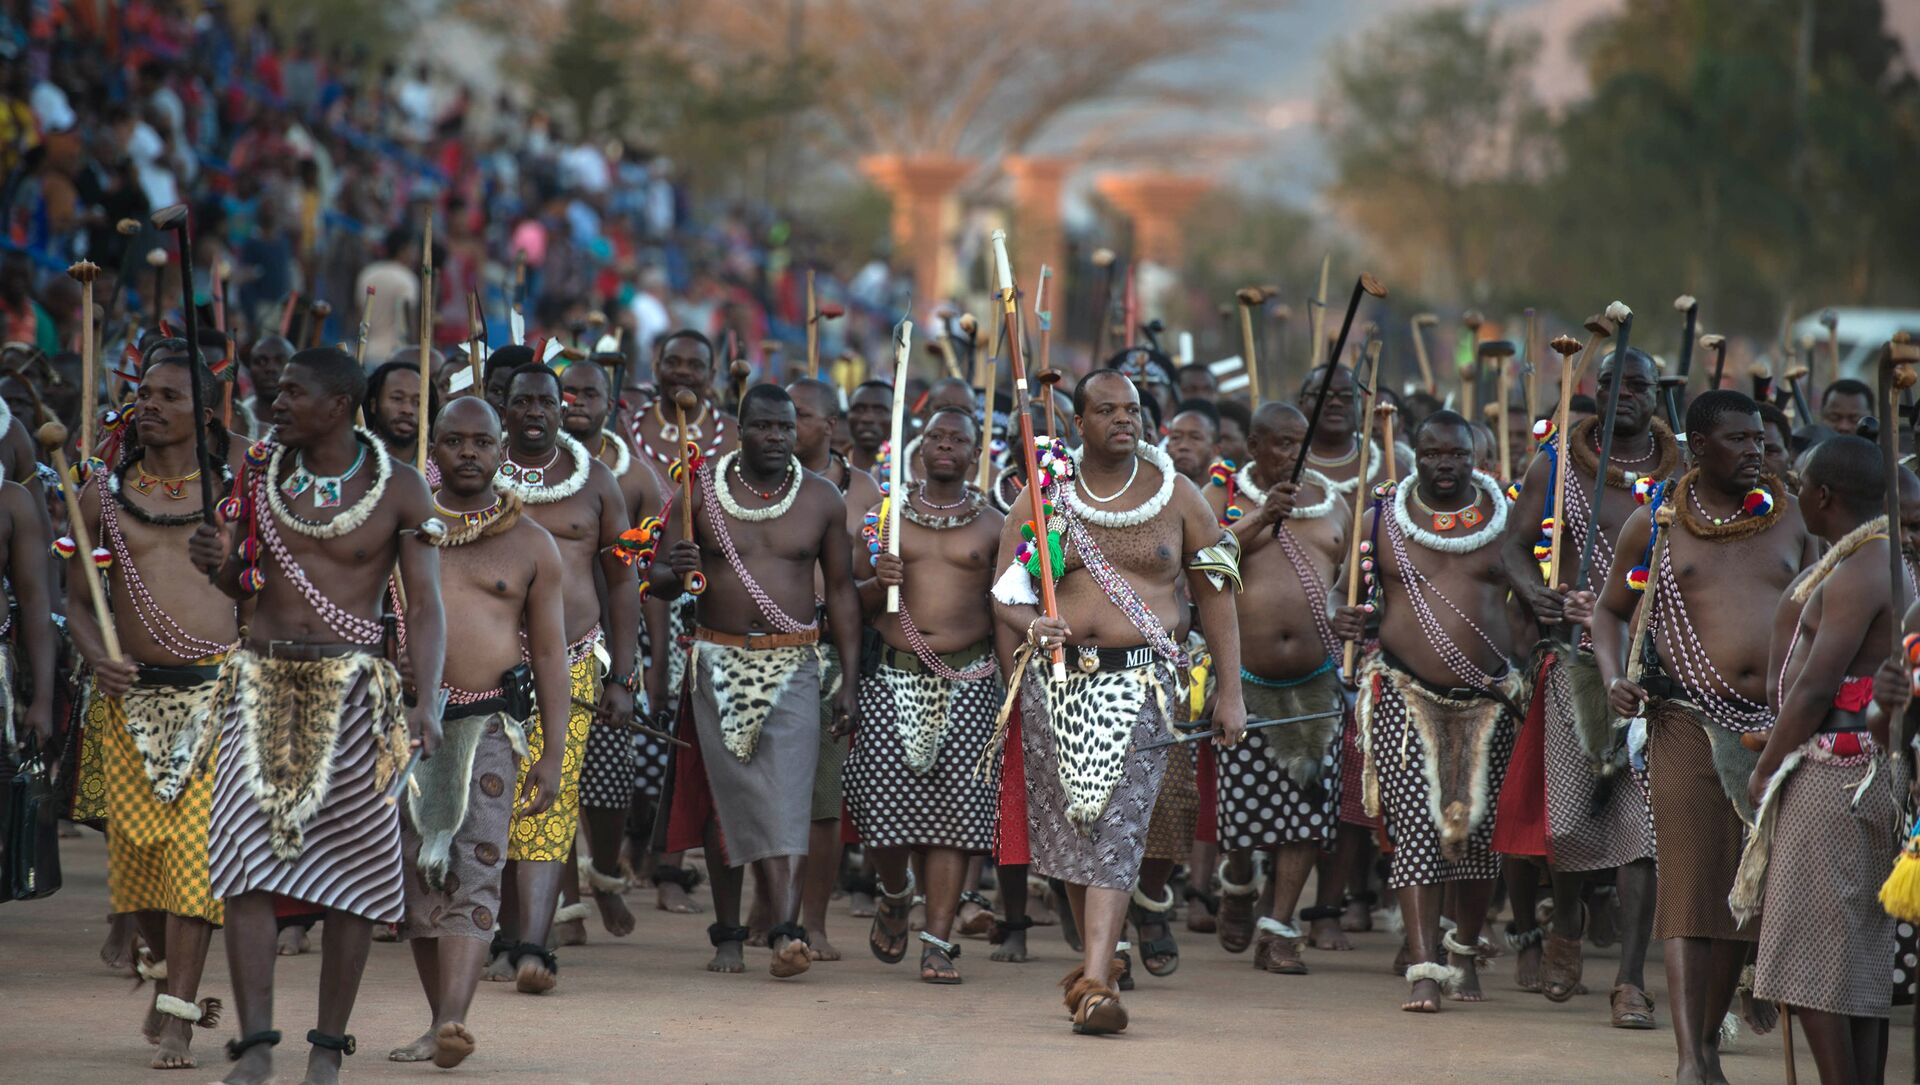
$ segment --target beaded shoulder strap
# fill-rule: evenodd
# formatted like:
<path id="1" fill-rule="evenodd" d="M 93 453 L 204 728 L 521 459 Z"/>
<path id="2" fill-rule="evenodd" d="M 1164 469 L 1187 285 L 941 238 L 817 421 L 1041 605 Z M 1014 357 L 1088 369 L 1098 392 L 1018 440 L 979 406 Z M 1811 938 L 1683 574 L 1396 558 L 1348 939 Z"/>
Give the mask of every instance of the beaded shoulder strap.
<path id="1" fill-rule="evenodd" d="M 706 464 L 698 472 L 709 526 L 721 548 L 723 555 L 764 618 L 780 632 L 795 633 L 814 628 L 816 623 L 801 623 L 783 611 L 752 575 L 739 555 L 728 530 L 725 515 L 719 505 L 712 464 Z M 796 485 L 802 484 L 804 480 L 796 480 Z"/>

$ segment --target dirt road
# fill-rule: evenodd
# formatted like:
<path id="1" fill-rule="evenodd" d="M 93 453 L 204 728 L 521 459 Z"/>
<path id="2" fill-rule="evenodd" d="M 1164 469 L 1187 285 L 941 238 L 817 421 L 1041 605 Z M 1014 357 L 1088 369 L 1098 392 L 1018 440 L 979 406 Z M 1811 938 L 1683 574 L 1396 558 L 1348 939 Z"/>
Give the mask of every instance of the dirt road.
<path id="1" fill-rule="evenodd" d="M 1673 1056 L 1663 979 L 1656 963 L 1648 976 L 1661 1008 L 1659 1031 L 1630 1033 L 1608 1028 L 1604 993 L 1556 1006 L 1513 988 L 1511 955 L 1492 963 L 1485 981 L 1491 1001 L 1425 1018 L 1397 1011 L 1407 986 L 1387 973 L 1397 939 L 1384 933 L 1357 936 L 1357 952 L 1309 952 L 1310 977 L 1256 974 L 1247 955 L 1228 957 L 1210 937 L 1182 933 L 1183 964 L 1172 978 L 1147 977 L 1126 999 L 1134 1025 L 1124 1037 L 1096 1040 L 1070 1035 L 1056 983 L 1072 959 L 1055 928 L 1035 928 L 1032 942 L 1042 959 L 1022 966 L 990 963 L 985 942 L 965 942 L 962 987 L 918 984 L 911 962 L 890 969 L 870 958 L 861 942 L 867 926 L 835 906 L 829 935 L 849 956 L 785 983 L 765 976 L 766 951 L 749 951 L 754 971 L 739 977 L 707 974 L 706 916 L 669 916 L 652 909 L 652 892 L 635 893 L 639 928 L 629 939 L 610 940 L 589 920 L 593 945 L 562 950 L 562 984 L 548 997 L 521 996 L 507 985 L 483 984 L 470 1023 L 481 1047 L 456 1074 L 471 1080 L 593 1085 L 722 1082 L 1339 1082 L 1578 1082 L 1587 1085 L 1671 1080 Z M 198 1085 L 224 1073 L 217 1046 L 232 1034 L 231 1022 L 199 1042 L 201 1070 L 166 1074 L 145 1069 L 150 1050 L 137 1032 L 145 1000 L 95 957 L 105 929 L 104 845 L 92 834 L 63 842 L 67 888 L 45 901 L 0 905 L 0 1082 Z M 376 943 L 352 1022 L 361 1052 L 349 1061 L 345 1081 L 407 1083 L 454 1080 L 428 1064 L 393 1065 L 385 1052 L 420 1035 L 428 1020 L 406 947 Z M 288 1036 L 279 1065 L 285 1082 L 297 1082 L 314 1013 L 319 957 L 313 954 L 280 961 L 277 1024 Z M 1779 1035 L 1740 1038 L 1725 1064 L 1734 1085 L 1770 1085 L 1784 1081 Z M 1898 1009 L 1888 1081 L 1912 1081 L 1912 1032 Z M 217 936 L 203 994 L 228 996 L 224 950 Z M 1590 951 L 1586 979 L 1603 993 L 1614 960 Z M 1802 1040 L 1800 1080 L 1817 1080 Z"/>

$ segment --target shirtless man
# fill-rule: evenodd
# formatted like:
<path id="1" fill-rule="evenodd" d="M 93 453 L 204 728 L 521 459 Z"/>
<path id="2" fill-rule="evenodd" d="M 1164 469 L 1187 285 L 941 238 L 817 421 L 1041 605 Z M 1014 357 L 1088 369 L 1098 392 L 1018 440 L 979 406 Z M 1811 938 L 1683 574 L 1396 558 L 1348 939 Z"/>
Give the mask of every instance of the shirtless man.
<path id="1" fill-rule="evenodd" d="M 887 381 L 869 380 L 856 387 L 850 398 L 846 424 L 853 442 L 846 457 L 856 469 L 871 473 L 877 470 L 881 446 L 888 441 L 890 432 L 893 389 Z"/>
<path id="2" fill-rule="evenodd" d="M 1607 777 L 1595 774 L 1610 724 L 1588 636 L 1574 652 L 1557 641 L 1543 660 L 1533 693 L 1543 704 L 1542 763 L 1509 773 L 1512 781 L 1546 780 L 1546 825 L 1533 827 L 1525 857 L 1509 858 L 1507 884 L 1513 896 L 1520 987 L 1543 991 L 1552 1002 L 1567 1002 L 1580 988 L 1585 909 L 1580 894 L 1585 882 L 1613 871 L 1622 918 L 1621 955 L 1610 998 L 1613 1027 L 1636 1029 L 1654 1028 L 1654 1006 L 1645 993 L 1644 965 L 1651 929 L 1655 882 L 1653 829 L 1645 793 L 1622 764 L 1606 764 Z M 1615 352 L 1601 360 L 1597 381 L 1601 400 L 1619 394 L 1607 481 L 1598 501 L 1599 532 L 1586 590 L 1599 591 L 1612 564 L 1613 540 L 1638 505 L 1633 491 L 1636 479 L 1666 480 L 1678 471 L 1682 453 L 1668 425 L 1658 417 L 1658 364 L 1639 350 L 1629 350 L 1623 363 Z M 1540 455 L 1527 469 L 1500 554 L 1514 591 L 1544 629 L 1561 624 L 1564 595 L 1545 583 L 1535 551 L 1556 485 L 1554 458 Z M 1561 528 L 1563 578 L 1572 581 L 1591 521 L 1598 459 L 1600 418 L 1573 423 L 1567 441 L 1570 463 Z M 1544 945 L 1533 915 L 1538 862 L 1551 856 L 1554 926 Z M 1499 820 L 1501 843 L 1519 834 L 1511 812 Z M 1539 795 L 1533 795 L 1507 810 L 1538 807 Z M 1501 797 L 1509 804 L 1520 798 L 1511 785 Z M 1584 702 L 1575 691 L 1595 690 Z"/>
<path id="3" fill-rule="evenodd" d="M 1215 459 L 1219 433 L 1219 415 L 1211 403 L 1190 401 L 1181 404 L 1168 424 L 1164 447 L 1177 472 L 1200 488 L 1207 485 L 1209 468 Z"/>
<path id="4" fill-rule="evenodd" d="M 193 1025 L 217 1023 L 220 1002 L 197 1003 L 197 990 L 211 934 L 224 915 L 207 882 L 207 833 L 214 779 L 209 760 L 190 757 L 213 739 L 204 716 L 212 702 L 215 676 L 238 632 L 234 600 L 209 591 L 188 560 L 185 541 L 201 520 L 189 357 L 184 350 L 150 350 L 121 459 L 111 472 L 96 472 L 79 496 L 87 538 L 114 555 L 107 579 L 120 656 L 110 657 L 92 608 L 80 597 L 69 610 L 69 633 L 92 671 L 95 696 L 88 698 L 86 730 L 100 745 L 109 824 L 109 884 L 113 913 L 134 915 L 149 950 L 139 968 L 159 976 L 145 1031 L 159 1047 L 152 1064 L 157 1070 L 194 1067 L 189 1047 Z M 214 490 L 223 497 L 231 486 L 226 437 L 210 405 L 200 420 L 223 477 Z M 75 552 L 69 562 L 69 580 L 79 597 L 94 568 L 91 556 Z M 215 379 L 201 367 L 202 396 L 214 397 Z"/>
<path id="5" fill-rule="evenodd" d="M 1882 961 L 1895 936 L 1895 921 L 1881 905 L 1876 892 L 1902 840 L 1905 758 L 1892 755 L 1887 716 L 1868 709 L 1874 672 L 1888 663 L 1890 638 L 1913 597 L 1910 586 L 1890 590 L 1887 521 L 1881 509 L 1888 481 L 1879 448 L 1864 438 L 1840 435 L 1815 447 L 1798 494 L 1798 506 L 1809 530 L 1832 546 L 1780 603 L 1793 625 L 1784 644 L 1776 637 L 1771 656 L 1784 662 L 1775 692 L 1777 720 L 1748 782 L 1748 798 L 1760 812 L 1730 902 L 1737 913 L 1759 912 L 1762 930 L 1753 986 L 1754 997 L 1792 1007 L 1800 1019 L 1823 1085 L 1881 1082 L 1884 1076 L 1892 992 L 1891 973 L 1868 963 Z"/>
<path id="6" fill-rule="evenodd" d="M 1722 389 L 1702 393 L 1687 408 L 1688 449 L 1695 468 L 1664 489 L 1658 507 L 1672 509 L 1675 521 L 1653 537 L 1654 507 L 1635 510 L 1620 534 L 1592 628 L 1594 648 L 1612 709 L 1622 719 L 1647 719 L 1646 757 L 1660 873 L 1652 935 L 1663 940 L 1678 1063 L 1677 1083 L 1724 1083 L 1719 1057 L 1720 1026 L 1755 934 L 1750 924 L 1736 923 L 1726 905 L 1745 831 L 1746 795 L 1729 793 L 1721 782 L 1756 757 L 1740 747 L 1739 734 L 1769 729 L 1773 722 L 1767 686 L 1770 616 L 1792 579 L 1815 558 L 1816 544 L 1782 483 L 1763 473 L 1762 422 L 1754 402 L 1743 393 Z M 1647 569 L 1652 635 L 1646 650 L 1629 656 L 1628 623 L 1643 598 L 1627 579 L 1635 566 Z"/>
<path id="7" fill-rule="evenodd" d="M 416 360 L 395 359 L 376 367 L 367 377 L 367 399 L 364 411 L 367 427 L 379 436 L 393 458 L 404 463 L 414 463 L 417 451 L 420 379 Z M 437 417 L 441 398 L 436 389 L 429 389 L 429 417 Z M 433 459 L 429 459 L 426 476 L 430 487 L 439 483 L 438 469 Z"/>
<path id="8" fill-rule="evenodd" d="M 750 864 L 767 887 L 777 922 L 768 932 L 772 974 L 780 979 L 807 971 L 811 961 L 806 930 L 797 924 L 821 721 L 814 569 L 823 574 L 827 615 L 840 658 L 859 658 L 859 600 L 852 581 L 845 503 L 834 484 L 801 468 L 794 456 L 796 416 L 790 395 L 775 385 L 757 385 L 742 398 L 738 415 L 743 448 L 700 466 L 692 509 L 676 502 L 665 533 L 676 542 L 652 567 L 649 591 L 671 601 L 693 580 L 696 587 L 695 659 L 688 708 L 710 794 L 705 844 L 717 920 L 708 931 L 717 953 L 707 968 L 717 972 L 740 972 L 747 929 L 738 925 L 743 868 Z M 856 683 L 842 682 L 835 730 L 847 733 L 856 717 Z M 648 681 L 656 694 L 666 688 L 666 653 L 659 653 Z M 676 788 L 695 782 L 691 771 L 676 774 Z M 683 538 L 683 523 L 691 517 L 696 538 Z"/>
<path id="9" fill-rule="evenodd" d="M 979 604 L 990 589 L 1002 517 L 966 482 L 978 459 L 979 425 L 968 411 L 945 410 L 930 418 L 922 436 L 927 476 L 909 492 L 901 512 L 900 556 L 885 552 L 885 527 L 876 522 L 868 535 L 879 553 L 856 547 L 855 564 L 863 608 L 885 644 L 873 673 L 859 678 L 864 729 L 845 766 L 848 809 L 863 845 L 873 854 L 881 891 L 870 934 L 870 950 L 885 964 L 903 960 L 909 941 L 909 919 L 917 887 L 910 856 L 918 852 L 925 874 L 926 924 L 921 933 L 920 979 L 933 984 L 959 983 L 954 927 L 971 858 L 993 848 L 997 796 L 994 779 L 975 771 L 991 742 L 1002 691 L 993 649 L 991 612 Z M 901 588 L 899 612 L 886 613 L 887 587 Z"/>
<path id="10" fill-rule="evenodd" d="M 614 407 L 607 370 L 596 362 L 570 364 L 560 375 L 564 407 L 563 426 L 566 433 L 582 444 L 612 472 L 627 504 L 629 521 L 636 524 L 646 516 L 658 514 L 663 507 L 662 476 L 653 471 L 643 470 L 626 439 L 609 429 Z"/>
<path id="11" fill-rule="evenodd" d="M 559 377 L 543 365 L 525 365 L 515 371 L 509 382 L 504 420 L 508 450 L 498 472 L 504 485 L 522 497 L 526 515 L 552 535 L 561 555 L 571 701 L 558 796 L 544 814 L 517 813 L 509 839 L 505 908 L 495 950 L 504 953 L 521 992 L 545 993 L 557 979 L 557 961 L 546 945 L 564 865 L 572 854 L 583 807 L 582 761 L 595 759 L 594 745 L 607 744 L 610 759 L 626 760 L 636 678 L 634 668 L 640 611 L 635 573 L 612 549 L 629 524 L 626 501 L 611 471 L 562 428 L 562 395 Z M 611 806 L 588 807 L 585 823 L 596 871 L 593 893 L 607 931 L 619 938 L 632 932 L 633 919 L 619 892 L 618 861 L 627 795 Z M 542 729 L 529 736 L 529 756 L 537 762 L 543 752 Z"/>
<path id="12" fill-rule="evenodd" d="M 857 656 L 852 679 L 839 654 L 830 650 L 822 652 L 820 681 L 822 724 L 811 810 L 810 841 L 802 892 L 801 924 L 808 932 L 813 960 L 840 960 L 825 931 L 828 906 L 839 877 L 843 847 L 840 834 L 843 765 L 848 753 L 846 738 L 831 733 L 836 687 L 843 682 L 857 683 Z M 865 512 L 879 503 L 881 491 L 871 475 L 850 465 L 849 460 L 831 447 L 830 440 L 837 425 L 845 419 L 840 389 L 825 381 L 804 378 L 787 386 L 796 414 L 794 453 L 803 468 L 828 480 L 841 493 L 846 509 L 846 531 L 850 541 L 859 535 Z M 816 571 L 816 594 L 824 598 L 824 575 Z M 822 638 L 831 643 L 834 633 L 830 624 L 821 630 Z M 770 901 L 756 900 L 756 913 Z"/>
<path id="13" fill-rule="evenodd" d="M 711 389 L 714 376 L 714 348 L 705 335 L 690 328 L 671 332 L 656 343 L 653 373 L 656 388 L 650 391 L 631 384 L 638 375 L 638 366 L 628 376 L 629 387 L 621 391 L 632 406 L 630 431 L 636 455 L 664 478 L 685 440 L 698 444 L 702 456 L 711 460 L 739 446 L 736 423 L 722 415 Z M 691 390 L 701 401 L 696 411 L 686 419 L 686 433 L 682 436 L 674 407 L 674 396 L 679 389 Z"/>
<path id="14" fill-rule="evenodd" d="M 494 630 L 494 635 L 464 638 L 447 659 L 441 686 L 448 696 L 440 755 L 415 768 L 420 791 L 409 794 L 401 814 L 407 914 L 399 933 L 409 944 L 430 1008 L 431 1022 L 419 1040 L 390 1052 L 392 1062 L 428 1061 L 450 1069 L 474 1051 L 475 1041 L 465 1022 L 500 910 L 503 866 L 511 817 L 516 804 L 536 816 L 552 804 L 559 790 L 569 708 L 561 557 L 549 533 L 524 514 L 521 498 L 496 486 L 504 446 L 499 417 L 482 398 L 466 396 L 452 401 L 436 419 L 432 452 L 444 484 L 434 496 L 437 513 L 450 527 L 439 542 L 441 593 L 449 624 L 462 630 Z M 538 704 L 542 755 L 524 774 L 520 791 L 509 791 L 504 783 L 515 774 L 515 750 L 531 713 L 529 685 Z"/>
<path id="15" fill-rule="evenodd" d="M 1300 486 L 1289 481 L 1305 440 L 1306 418 L 1292 405 L 1268 402 L 1255 415 L 1248 448 L 1254 459 L 1236 472 L 1233 487 L 1209 487 L 1205 492 L 1217 516 L 1228 518 L 1229 495 L 1241 513 L 1229 525 L 1241 545 L 1244 591 L 1235 598 L 1243 649 L 1241 678 L 1250 714 L 1281 719 L 1345 705 L 1337 667 L 1338 646 L 1330 626 L 1329 592 L 1345 559 L 1351 520 L 1347 505 L 1316 471 L 1304 471 Z M 1218 754 L 1218 838 L 1227 855 L 1217 933 L 1223 947 L 1238 954 L 1256 940 L 1254 850 L 1272 854 L 1272 909 L 1259 919 L 1255 967 L 1277 974 L 1306 974 L 1293 914 L 1308 873 L 1335 840 L 1341 796 L 1339 770 L 1343 714 L 1251 734 L 1245 744 Z M 1341 883 L 1329 877 L 1320 886 L 1320 900 L 1307 911 L 1315 943 L 1322 948 L 1343 948 Z"/>
<path id="16" fill-rule="evenodd" d="M 1075 475 L 1052 486 L 1066 558 L 1056 589 L 1059 617 L 1043 614 L 1033 570 L 1023 559 L 1019 516 L 1009 516 L 1001 538 L 994 595 L 998 620 L 1034 650 L 1023 654 L 1022 730 L 1032 862 L 1040 874 L 1064 879 L 1082 938 L 1083 960 L 1062 982 L 1076 1032 L 1098 1034 L 1122 1031 L 1128 1017 L 1114 989 L 1124 966 L 1115 953 L 1145 850 L 1145 832 L 1166 765 L 1165 750 L 1139 751 L 1169 727 L 1161 707 L 1177 694 L 1191 609 L 1179 590 L 1183 581 L 1207 629 L 1218 679 L 1213 718 L 1218 743 L 1233 745 L 1244 733 L 1237 626 L 1227 580 L 1238 581 L 1237 552 L 1193 484 L 1178 476 L 1166 454 L 1147 442 L 1140 394 L 1122 373 L 1100 369 L 1082 379 L 1074 389 L 1075 420 L 1085 441 Z M 1066 656 L 1064 679 L 1047 659 L 1056 647 Z"/>
<path id="17" fill-rule="evenodd" d="M 196 527 L 188 546 L 194 564 L 232 598 L 254 600 L 246 637 L 222 665 L 219 750 L 208 841 L 212 894 L 225 900 L 225 937 L 242 1038 L 229 1044 L 229 1085 L 255 1085 L 272 1077 L 272 1048 L 281 1038 L 272 1025 L 276 892 L 326 910 L 318 1026 L 308 1032 L 307 1083 L 333 1085 L 343 1056 L 356 1047 L 346 1028 L 367 956 L 372 923 L 395 923 L 403 917 L 403 884 L 397 811 L 382 796 L 404 767 L 410 745 L 429 758 L 439 743 L 440 724 L 432 697 L 405 709 L 399 675 L 380 653 L 382 600 L 396 565 L 409 588 L 408 654 L 417 688 L 438 689 L 445 645 L 431 494 L 412 466 L 392 462 L 383 446 L 356 436 L 351 422 L 366 385 L 360 367 L 344 351 L 323 348 L 299 352 L 287 364 L 273 406 L 274 439 L 250 451 L 244 498 L 232 522 Z M 257 770 L 257 749 L 285 751 L 272 779 Z M 266 706 L 291 702 L 300 708 L 285 715 Z"/>
<path id="18" fill-rule="evenodd" d="M 51 596 L 46 570 L 47 538 L 44 507 L 20 483 L 0 482 L 0 562 L 4 562 L 13 605 L 18 608 L 19 636 L 27 651 L 27 672 L 32 678 L 35 694 L 17 720 L 0 719 L 0 735 L 12 728 L 11 738 L 23 741 L 30 735 L 42 749 L 48 749 L 53 737 L 52 720 L 57 646 L 50 614 Z M 11 652 L 0 640 L 0 658 Z"/>
<path id="19" fill-rule="evenodd" d="M 523 345 L 508 345 L 493 351 L 486 357 L 483 370 L 483 396 L 504 418 L 508 387 L 516 370 L 525 365 L 533 364 L 536 360 L 530 347 Z"/>
<path id="20" fill-rule="evenodd" d="M 1344 641 L 1363 642 L 1369 618 L 1378 620 L 1380 649 L 1359 667 L 1357 718 L 1361 749 L 1368 751 L 1363 783 L 1369 814 L 1383 809 L 1394 848 L 1388 887 L 1397 893 L 1408 936 L 1410 997 L 1401 1007 L 1410 1012 L 1438 1013 L 1443 983 L 1453 1001 L 1481 1002 L 1478 942 L 1500 864 L 1490 847 L 1492 798 L 1497 795 L 1526 698 L 1526 677 L 1509 659 L 1512 640 L 1506 606 L 1509 585 L 1499 558 L 1499 540 L 1508 516 L 1500 484 L 1474 469 L 1472 427 L 1456 412 L 1441 410 L 1427 417 L 1415 433 L 1416 475 L 1403 480 L 1366 516 L 1364 542 L 1376 564 L 1363 606 L 1340 606 L 1332 627 Z M 1442 893 L 1451 889 L 1457 927 L 1440 936 Z M 1440 780 L 1441 794 L 1430 802 L 1429 780 Z"/>

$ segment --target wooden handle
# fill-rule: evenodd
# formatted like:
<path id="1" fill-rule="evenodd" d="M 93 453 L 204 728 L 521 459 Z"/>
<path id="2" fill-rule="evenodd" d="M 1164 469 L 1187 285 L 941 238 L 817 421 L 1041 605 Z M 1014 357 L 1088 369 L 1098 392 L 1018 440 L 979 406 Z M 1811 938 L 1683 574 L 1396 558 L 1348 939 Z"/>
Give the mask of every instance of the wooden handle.
<path id="1" fill-rule="evenodd" d="M 1245 367 L 1249 381 L 1249 392 L 1253 406 L 1257 409 L 1261 402 L 1258 378 L 1258 364 L 1256 356 L 1251 307 L 1242 302 L 1239 306 L 1242 343 Z"/>
<path id="2" fill-rule="evenodd" d="M 815 290 L 815 272 L 810 268 L 807 273 L 807 361 L 809 378 L 818 378 L 818 334 L 819 314 L 817 306 Z"/>
<path id="3" fill-rule="evenodd" d="M 1568 437 L 1569 431 L 1570 399 L 1578 376 L 1577 365 L 1563 356 L 1559 396 L 1555 419 L 1556 460 L 1551 510 L 1552 514 L 1549 567 L 1546 584 L 1550 588 L 1557 588 L 1562 557 L 1565 510 L 1566 481 L 1570 466 Z"/>
<path id="4" fill-rule="evenodd" d="M 891 420 L 886 533 L 887 552 L 897 557 L 900 552 L 900 503 L 906 499 L 903 486 L 905 420 L 912 324 L 910 319 L 903 319 L 896 339 Z M 900 585 L 888 586 L 886 593 L 886 612 L 891 614 L 900 612 Z"/>
<path id="5" fill-rule="evenodd" d="M 676 423 L 681 445 L 678 458 L 682 468 L 681 482 L 684 513 L 683 518 L 683 539 L 691 542 L 694 538 L 694 528 L 692 508 L 693 500 L 693 466 L 687 451 L 688 443 L 684 408 L 676 400 L 675 405 Z M 724 485 L 725 481 L 721 480 L 720 484 Z"/>
<path id="6" fill-rule="evenodd" d="M 1416 355 L 1424 386 L 1429 395 L 1437 395 L 1437 388 L 1433 374 L 1429 355 L 1422 331 L 1420 320 L 1416 319 L 1411 322 L 1411 332 L 1416 351 Z"/>
<path id="7" fill-rule="evenodd" d="M 1379 384 L 1378 361 L 1381 341 L 1376 340 L 1369 346 L 1367 357 L 1371 364 L 1358 438 L 1359 446 L 1357 484 L 1354 494 L 1346 573 L 1347 581 L 1347 606 L 1356 606 L 1359 600 L 1359 574 L 1360 546 L 1371 461 L 1373 414 Z M 1351 684 L 1357 645 L 1348 641 L 1343 647 L 1342 672 Z M 1391 457 L 1391 449 L 1383 449 L 1383 455 Z M 1303 446 L 1300 454 L 1304 458 L 1308 450 Z"/>
<path id="8" fill-rule="evenodd" d="M 421 338 L 419 358 L 419 386 L 416 426 L 416 469 L 424 476 L 426 470 L 428 438 L 432 420 L 429 416 L 431 380 L 431 355 L 435 305 L 432 290 L 433 277 L 432 220 L 430 216 L 424 229 L 421 295 Z"/>
<path id="9" fill-rule="evenodd" d="M 49 450 L 61 480 L 60 490 L 63 494 L 69 518 L 69 528 L 76 547 L 76 555 L 84 570 L 94 613 L 109 660 L 118 663 L 123 658 L 120 643 L 97 570 L 92 565 L 92 545 L 88 537 L 78 497 L 79 486 L 73 482 L 64 448 L 58 444 Z"/>
<path id="10" fill-rule="evenodd" d="M 1497 421 L 1499 426 L 1498 439 L 1502 480 L 1509 482 L 1513 480 L 1511 445 L 1509 426 L 1510 371 L 1506 361 L 1502 359 L 1497 385 L 1498 395 Z"/>

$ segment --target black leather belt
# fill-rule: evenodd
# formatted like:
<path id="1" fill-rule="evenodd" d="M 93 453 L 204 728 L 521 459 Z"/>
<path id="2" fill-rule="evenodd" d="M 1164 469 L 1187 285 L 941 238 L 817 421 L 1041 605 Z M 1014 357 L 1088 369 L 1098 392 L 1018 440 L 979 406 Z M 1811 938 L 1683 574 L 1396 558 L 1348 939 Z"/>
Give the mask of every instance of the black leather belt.
<path id="1" fill-rule="evenodd" d="M 139 664 L 138 685 L 177 688 L 192 688 L 213 680 L 219 675 L 220 665 L 171 665 Z"/>
<path id="2" fill-rule="evenodd" d="M 1100 647 L 1089 645 L 1068 645 L 1065 650 L 1068 666 L 1084 674 L 1135 669 L 1151 666 L 1159 659 L 1158 653 L 1148 644 L 1126 647 Z"/>
<path id="3" fill-rule="evenodd" d="M 938 658 L 955 671 L 962 671 L 991 652 L 991 642 L 983 641 L 976 645 L 953 652 L 939 654 Z M 906 672 L 925 672 L 928 670 L 915 653 L 897 649 L 891 646 L 884 646 L 881 653 L 881 660 L 887 667 Z"/>
<path id="4" fill-rule="evenodd" d="M 305 642 L 282 640 L 267 641 L 263 655 L 268 658 L 303 661 L 311 661 L 360 654 L 375 655 L 375 646 L 345 643 Z"/>
<path id="5" fill-rule="evenodd" d="M 443 721 L 457 720 L 490 715 L 505 712 L 508 704 L 506 696 L 502 694 L 488 697 L 469 703 L 455 703 L 450 701 L 445 710 Z"/>

